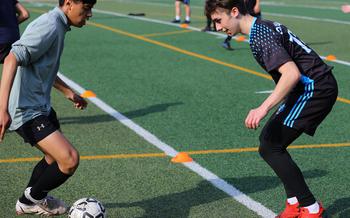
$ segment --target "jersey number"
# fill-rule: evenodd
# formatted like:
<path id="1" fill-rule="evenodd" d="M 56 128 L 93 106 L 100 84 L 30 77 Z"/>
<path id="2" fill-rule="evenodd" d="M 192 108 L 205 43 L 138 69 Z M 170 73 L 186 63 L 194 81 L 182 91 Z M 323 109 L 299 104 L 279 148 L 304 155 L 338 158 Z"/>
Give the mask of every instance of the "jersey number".
<path id="1" fill-rule="evenodd" d="M 308 48 L 306 44 L 305 46 L 305 43 L 299 39 L 298 38 L 297 36 L 293 34 L 289 29 L 288 31 L 289 37 L 289 41 L 294 42 L 298 44 L 300 46 L 308 53 L 309 53 L 312 51 L 309 47 Z"/>

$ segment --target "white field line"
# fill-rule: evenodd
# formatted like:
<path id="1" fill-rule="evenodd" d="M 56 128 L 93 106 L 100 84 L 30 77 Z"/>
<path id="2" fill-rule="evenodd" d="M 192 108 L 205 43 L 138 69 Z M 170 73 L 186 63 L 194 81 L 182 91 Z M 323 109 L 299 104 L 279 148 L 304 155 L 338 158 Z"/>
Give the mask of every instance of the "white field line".
<path id="1" fill-rule="evenodd" d="M 273 92 L 273 90 L 267 90 L 265 91 L 260 91 L 254 92 L 257 94 L 268 94 Z"/>
<path id="2" fill-rule="evenodd" d="M 164 21 L 148 18 L 143 17 L 139 17 L 131 16 L 115 12 L 106 11 L 97 9 L 94 9 L 96 12 L 104 14 L 117 16 L 122 17 L 127 17 L 133 19 L 156 23 L 161 24 L 167 25 L 174 26 L 178 27 L 179 25 Z M 340 64 L 350 66 L 350 62 L 339 60 L 333 60 L 335 61 L 330 61 Z M 223 34 L 216 32 L 206 32 L 209 34 L 224 38 L 227 36 Z M 307 17 L 296 16 L 288 15 L 283 15 L 281 14 L 280 16 L 290 17 L 303 19 L 304 18 L 309 18 Z M 201 29 L 194 27 L 189 26 L 187 29 L 190 29 L 196 31 L 201 31 Z M 319 56 L 324 60 L 326 60 L 326 57 L 324 56 Z M 310 18 L 310 20 L 318 20 L 315 18 Z M 329 19 L 320 19 L 323 20 L 331 20 Z M 346 22 L 346 23 L 350 25 L 350 22 Z M 245 40 L 245 42 L 248 42 L 248 40 Z M 273 15 L 276 16 L 276 14 Z"/>
<path id="3" fill-rule="evenodd" d="M 132 19 L 155 23 L 172 26 L 179 27 L 179 25 L 177 24 L 172 23 L 164 21 L 148 18 L 143 17 L 131 16 L 115 12 L 108 11 L 97 9 L 93 9 L 94 12 L 121 17 L 126 17 Z M 263 13 L 269 15 L 276 16 L 293 18 L 310 20 L 313 21 L 320 21 L 331 22 L 335 23 L 342 24 L 350 25 L 350 22 L 345 21 L 341 21 L 329 19 L 313 18 L 314 17 L 298 16 L 281 14 L 271 13 Z M 35 4 L 40 7 L 40 6 L 45 5 L 54 6 L 53 4 L 41 3 L 35 2 L 35 0 L 27 0 L 25 1 L 30 3 Z M 206 33 L 217 36 L 217 37 L 224 38 L 226 37 L 226 35 L 221 33 L 215 32 L 206 32 Z M 336 59 L 338 60 L 330 61 L 340 64 L 348 66 L 350 66 L 350 62 L 340 60 Z M 202 31 L 200 30 L 202 29 L 190 26 L 186 28 L 195 31 Z M 326 60 L 326 56 L 319 56 L 324 60 Z M 246 43 L 249 40 L 245 40 Z M 157 4 L 159 3 L 154 3 Z M 237 37 L 232 37 L 235 38 Z"/>
<path id="4" fill-rule="evenodd" d="M 312 9 L 329 10 L 336 10 L 340 11 L 340 5 L 339 7 L 331 6 L 333 7 L 325 6 L 305 5 L 288 4 L 280 2 L 264 1 L 259 4 L 263 5 L 281 7 L 291 7 L 308 8 Z M 150 5 L 165 7 L 169 7 L 173 8 L 174 6 L 173 4 L 165 3 L 145 2 L 138 1 L 122 0 L 118 0 L 118 2 L 120 2 L 129 3 L 129 2 L 137 4 Z M 191 8 L 203 9 L 204 11 L 204 4 L 203 2 L 203 6 L 191 5 Z M 342 4 L 346 4 L 345 2 Z"/>
<path id="5" fill-rule="evenodd" d="M 243 193 L 236 188 L 214 174 L 194 161 L 192 162 L 182 164 L 209 182 L 217 188 L 221 190 L 249 209 L 255 212 L 260 216 L 268 218 L 275 217 L 276 215 L 274 212 L 264 206 L 260 203 L 255 201 L 248 196 Z M 165 152 L 169 156 L 174 157 L 178 152 L 170 146 L 163 142 L 154 135 L 143 128 L 108 105 L 100 99 L 96 97 L 90 98 L 88 99 L 92 102 L 98 107 L 132 130 L 138 135 L 161 150 Z M 82 93 L 86 90 L 76 83 L 65 76 L 59 72 L 59 77 L 68 85 L 79 93 Z"/>

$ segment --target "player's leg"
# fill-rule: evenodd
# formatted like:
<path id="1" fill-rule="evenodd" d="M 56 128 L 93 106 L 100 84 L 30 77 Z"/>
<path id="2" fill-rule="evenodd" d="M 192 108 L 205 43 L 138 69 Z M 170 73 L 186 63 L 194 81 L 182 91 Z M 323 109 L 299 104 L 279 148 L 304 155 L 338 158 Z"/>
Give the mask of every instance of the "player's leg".
<path id="1" fill-rule="evenodd" d="M 69 168 L 75 168 L 78 164 L 78 153 L 64 137 L 60 131 L 60 125 L 55 112 L 52 108 L 48 116 L 41 115 L 27 122 L 15 131 L 23 137 L 24 141 L 27 142 L 41 150 L 46 156 L 38 163 L 34 169 L 26 190 L 24 195 L 19 200 L 16 205 L 16 210 L 17 214 L 30 213 L 37 208 L 32 203 L 39 199 L 40 200 L 42 196 L 46 196 L 47 192 L 40 194 L 40 189 L 34 188 L 34 194 L 37 198 L 32 199 L 30 194 L 27 198 L 26 192 L 28 192 L 28 187 L 34 187 L 41 181 L 41 183 L 47 179 L 48 175 L 57 173 L 58 165 L 56 161 L 67 157 L 63 155 L 63 152 L 68 153 L 76 159 L 72 165 L 77 165 L 73 167 L 68 165 Z M 63 174 L 67 174 L 68 176 L 59 177 L 53 176 L 50 178 L 56 178 L 62 181 L 50 180 L 49 184 L 54 183 L 62 183 L 75 171 L 69 170 L 63 170 Z M 60 205 L 62 202 L 56 199 L 56 204 L 60 211 L 64 211 L 64 207 Z M 60 145 L 60 152 L 55 150 Z M 51 202 L 55 202 L 55 199 L 50 198 Z M 53 184 L 52 188 L 58 185 Z M 53 212 L 57 214 L 57 209 Z M 29 209 L 32 205 L 33 210 Z M 48 150 L 47 148 L 49 144 L 50 148 Z M 52 189 L 47 189 L 48 191 Z"/>
<path id="2" fill-rule="evenodd" d="M 185 23 L 189 24 L 191 21 L 190 22 L 191 18 L 190 20 L 191 15 L 190 2 L 189 0 L 184 0 L 184 4 L 185 12 L 186 15 L 184 23 Z"/>
<path id="3" fill-rule="evenodd" d="M 233 50 L 233 49 L 230 44 L 230 42 L 232 38 L 233 37 L 228 35 L 225 40 L 222 44 L 223 47 L 229 50 Z"/>
<path id="4" fill-rule="evenodd" d="M 181 10 L 180 6 L 181 2 L 180 0 L 175 0 L 175 19 L 171 22 L 176 23 L 180 23 L 181 17 Z"/>
<path id="5" fill-rule="evenodd" d="M 284 125 L 278 121 L 271 119 L 265 126 L 261 133 L 259 140 L 260 142 L 259 152 L 262 157 L 274 171 L 284 184 L 288 200 L 286 209 L 280 215 L 280 217 L 298 217 L 299 213 L 299 206 L 305 206 L 314 204 L 316 201 L 314 197 L 306 184 L 301 171 L 291 157 L 286 149 L 294 140 L 300 136 L 302 132 Z M 293 205 L 289 200 L 293 200 L 298 199 Z"/>
<path id="6" fill-rule="evenodd" d="M 43 139 L 44 140 L 39 141 L 37 147 L 47 155 L 51 157 L 56 161 L 49 165 L 37 181 L 33 186 L 26 189 L 25 194 L 26 198 L 38 205 L 43 209 L 53 214 L 61 214 L 65 213 L 67 209 L 62 201 L 53 198 L 47 195 L 48 192 L 60 186 L 74 173 L 78 166 L 79 162 L 79 155 L 77 151 L 64 136 L 59 130 L 57 130 L 48 136 Z"/>
<path id="7" fill-rule="evenodd" d="M 23 138 L 25 142 L 29 143 L 34 147 L 37 143 L 37 142 L 46 136 L 45 133 L 48 135 L 58 129 L 60 129 L 60 125 L 57 119 L 56 113 L 52 107 L 50 113 L 47 118 L 41 116 L 29 121 L 15 131 Z M 26 187 L 32 187 L 37 181 L 49 165 L 51 165 L 55 160 L 50 155 L 46 154 L 41 161 L 40 160 L 34 168 L 30 179 Z M 33 203 L 25 197 L 24 192 L 19 201 L 20 203 L 28 205 L 32 205 Z M 39 121 L 39 128 L 42 122 L 43 123 L 47 122 L 46 126 L 46 130 L 41 132 L 41 134 L 34 132 L 36 131 L 40 132 L 37 127 Z"/>

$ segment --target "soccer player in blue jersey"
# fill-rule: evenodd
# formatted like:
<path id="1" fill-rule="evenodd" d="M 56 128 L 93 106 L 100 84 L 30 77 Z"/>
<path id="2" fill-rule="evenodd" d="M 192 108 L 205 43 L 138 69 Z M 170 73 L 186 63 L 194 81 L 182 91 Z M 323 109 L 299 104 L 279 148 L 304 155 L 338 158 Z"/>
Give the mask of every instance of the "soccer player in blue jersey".
<path id="1" fill-rule="evenodd" d="M 20 39 L 12 44 L 12 48 L 9 54 L 5 59 L 2 74 L 0 90 L 0 142 L 4 139 L 6 128 L 16 131 L 25 141 L 38 149 L 44 154 L 44 158 L 35 166 L 28 184 L 23 194 L 16 203 L 16 211 L 17 215 L 29 214 L 58 215 L 66 213 L 67 208 L 63 201 L 48 195 L 48 192 L 62 185 L 69 177 L 73 175 L 79 164 L 79 155 L 77 151 L 60 130 L 60 125 L 50 101 L 50 94 L 53 86 L 64 94 L 66 98 L 73 102 L 74 106 L 79 109 L 83 109 L 87 106 L 87 102 L 75 92 L 57 76 L 60 60 L 64 45 L 65 34 L 71 30 L 71 26 L 82 27 L 92 15 L 92 8 L 97 0 L 59 0 L 59 5 L 49 12 L 42 15 L 29 24 Z"/>
<path id="2" fill-rule="evenodd" d="M 277 216 L 283 218 L 320 218 L 324 213 L 324 208 L 318 203 L 309 189 L 300 170 L 286 149 L 289 145 L 303 133 L 313 136 L 316 129 L 332 109 L 337 97 L 338 90 L 336 81 L 332 73 L 332 68 L 323 62 L 321 58 L 316 53 L 285 26 L 277 22 L 265 20 L 251 16 L 247 11 L 242 0 L 206 0 L 205 13 L 214 21 L 218 31 L 222 31 L 230 35 L 241 33 L 249 35 L 249 42 L 254 57 L 261 67 L 271 75 L 276 85 L 273 91 L 259 107 L 250 110 L 245 120 L 246 127 L 250 129 L 257 129 L 262 119 L 276 106 L 281 103 L 279 107 L 273 114 L 263 128 L 259 138 L 260 142 L 259 152 L 262 157 L 274 171 L 284 184 L 287 196 L 286 209 Z"/>
<path id="3" fill-rule="evenodd" d="M 16 0 L 1 0 L 0 9 L 0 63 L 4 63 L 3 62 L 8 53 L 10 52 L 12 43 L 18 40 L 20 36 L 19 27 L 18 25 L 28 19 L 30 15 L 27 9 L 20 3 Z"/>
<path id="4" fill-rule="evenodd" d="M 176 23 L 180 23 L 181 21 L 181 1 L 184 5 L 185 11 L 186 16 L 184 22 L 182 23 L 189 24 L 191 22 L 190 19 L 191 13 L 190 4 L 190 0 L 175 0 L 175 19 L 171 22 Z"/>

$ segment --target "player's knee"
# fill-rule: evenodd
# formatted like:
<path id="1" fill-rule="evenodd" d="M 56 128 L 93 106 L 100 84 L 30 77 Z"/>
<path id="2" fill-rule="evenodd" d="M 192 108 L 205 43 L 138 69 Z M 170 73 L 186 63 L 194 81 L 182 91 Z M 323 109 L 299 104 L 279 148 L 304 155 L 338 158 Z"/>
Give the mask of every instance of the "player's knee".
<path id="1" fill-rule="evenodd" d="M 79 163 L 79 154 L 77 150 L 73 149 L 68 152 L 68 153 L 62 164 L 63 171 L 68 174 L 73 174 L 78 167 Z"/>
<path id="2" fill-rule="evenodd" d="M 272 147 L 273 147 L 269 141 L 262 136 L 264 135 L 260 135 L 259 139 L 260 143 L 259 150 L 258 150 L 260 155 L 263 159 L 267 159 L 273 152 Z"/>

